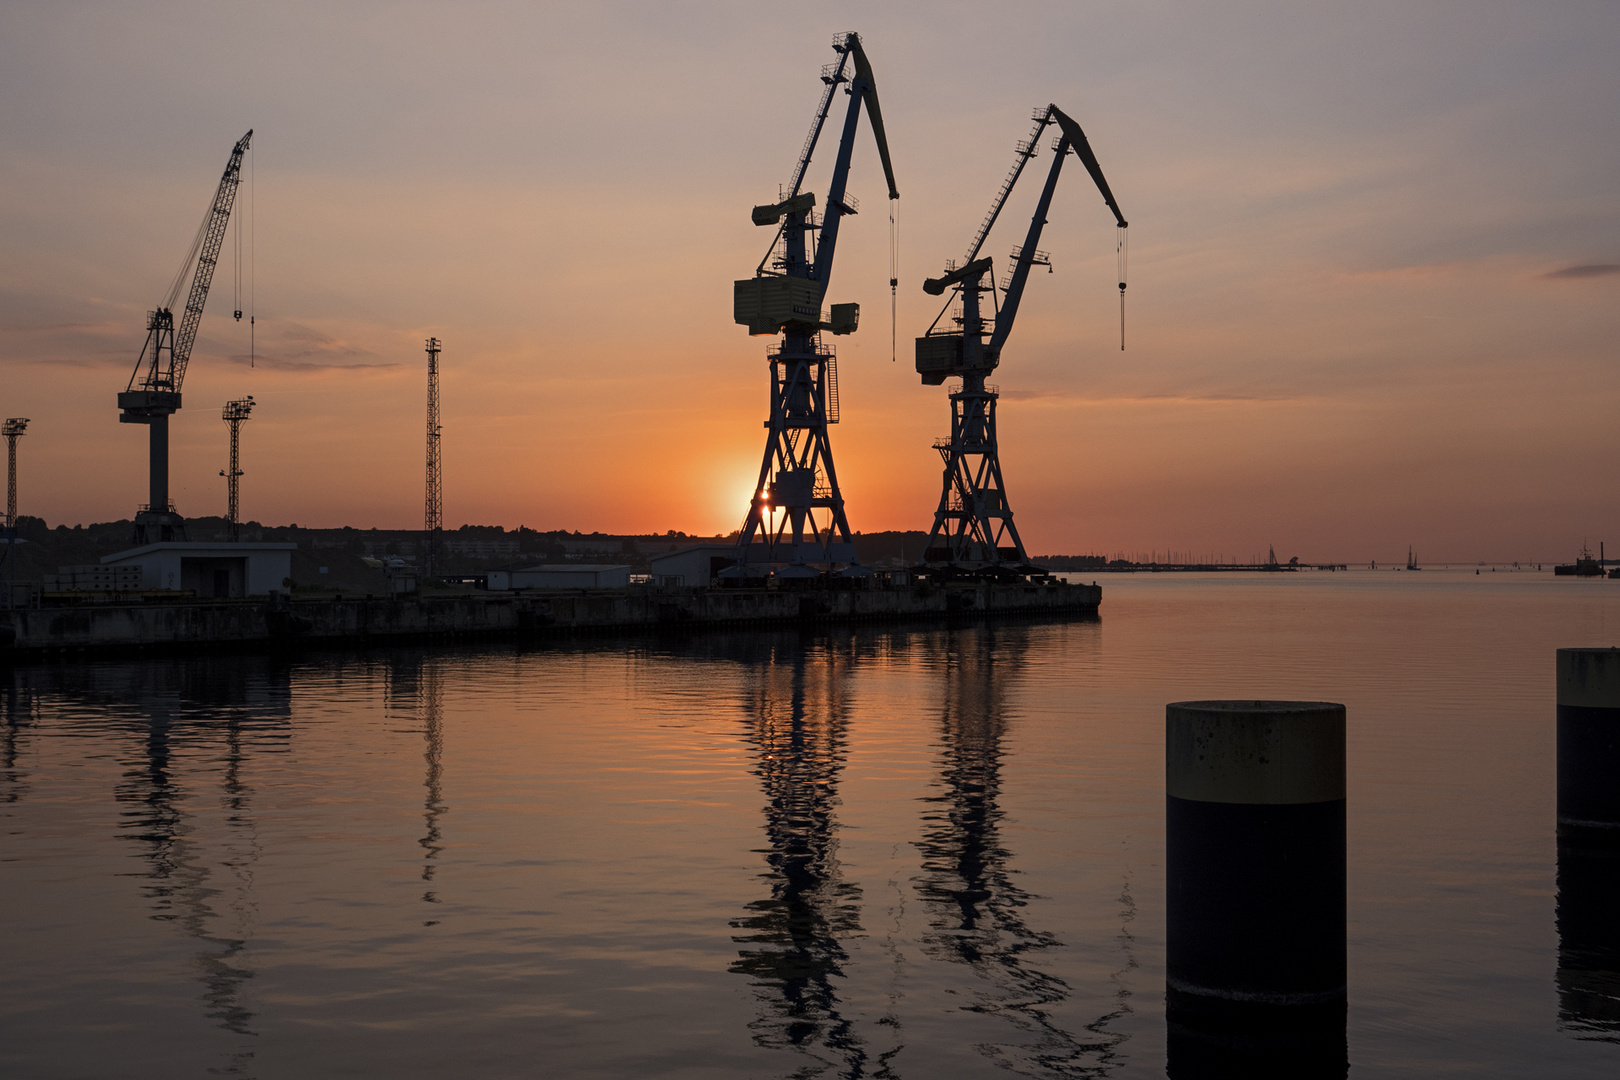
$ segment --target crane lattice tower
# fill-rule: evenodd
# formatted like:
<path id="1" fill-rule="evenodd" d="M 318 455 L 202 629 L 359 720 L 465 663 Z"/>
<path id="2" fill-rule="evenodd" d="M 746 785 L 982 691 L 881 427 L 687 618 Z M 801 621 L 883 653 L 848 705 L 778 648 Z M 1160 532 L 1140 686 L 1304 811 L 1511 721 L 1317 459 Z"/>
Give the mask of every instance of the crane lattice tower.
<path id="1" fill-rule="evenodd" d="M 6 525 L 8 530 L 15 530 L 17 522 L 17 471 L 16 466 L 17 440 L 24 435 L 29 422 L 29 418 L 7 418 L 0 432 L 6 437 L 8 448 L 7 499 L 6 506 Z"/>
<path id="2" fill-rule="evenodd" d="M 239 494 L 239 478 L 244 474 L 240 468 L 239 445 L 240 424 L 249 419 L 254 404 L 253 397 L 249 396 L 228 402 L 222 410 L 222 418 L 229 428 L 230 435 L 229 470 L 222 470 L 220 475 L 227 478 L 228 509 L 227 517 L 231 542 L 240 541 Z"/>
<path id="3" fill-rule="evenodd" d="M 916 340 L 916 369 L 925 385 L 940 385 L 949 376 L 961 381 L 950 393 L 952 423 L 950 436 L 934 441 L 944 463 L 941 495 L 922 560 L 947 576 L 959 572 L 1000 576 L 1044 573 L 1030 564 L 1006 494 L 999 457 L 997 422 L 998 387 L 987 383 L 1013 327 L 1029 272 L 1035 266 L 1051 267 L 1049 255 L 1038 247 L 1062 165 L 1071 150 L 1082 160 L 1116 218 L 1121 235 L 1120 250 L 1126 225 L 1083 130 L 1054 104 L 1035 110 L 1032 136 L 1018 144 L 1015 161 L 970 244 L 963 265 L 949 264 L 941 278 L 925 280 L 924 291 L 934 296 L 952 292 L 927 333 Z M 997 290 L 992 259 L 978 254 L 1026 163 L 1037 155 L 1043 132 L 1054 123 L 1058 128 L 1054 158 L 1023 244 L 1011 251 L 1012 271 Z M 981 297 L 991 296 L 991 312 L 985 312 Z M 1125 289 L 1122 260 L 1119 287 Z"/>
<path id="4" fill-rule="evenodd" d="M 134 518 L 136 544 L 186 539 L 185 524 L 170 502 L 168 418 L 181 407 L 181 388 L 240 182 L 242 161 L 253 134 L 250 129 L 234 146 L 217 190 L 164 301 L 148 315 L 148 336 L 127 387 L 117 398 L 121 422 L 149 426 L 149 498 Z M 189 274 L 192 282 L 178 327 L 172 309 Z"/>
<path id="5" fill-rule="evenodd" d="M 426 445 L 426 489 L 424 513 L 425 575 L 431 578 L 435 573 L 435 557 L 442 525 L 442 480 L 440 456 L 441 433 L 439 391 L 439 356 L 442 348 L 437 337 L 427 339 L 428 379 Z"/>
<path id="6" fill-rule="evenodd" d="M 898 198 L 874 78 L 858 34 L 844 32 L 832 41 L 838 60 L 822 68 L 823 95 L 787 192 L 777 203 L 753 207 L 752 220 L 756 226 L 778 226 L 775 238 L 752 278 L 734 282 L 734 317 L 754 335 L 782 335 L 767 351 L 771 380 L 768 433 L 761 467 L 739 538 L 737 576 L 747 576 L 749 565 L 790 564 L 779 576 L 819 576 L 805 564 L 855 563 L 855 551 L 834 464 L 828 428 L 839 420 L 836 353 L 821 333 L 851 334 L 860 321 L 858 304 L 833 304 L 829 314 L 821 308 L 830 280 L 841 218 L 858 213 L 858 203 L 845 189 L 861 109 L 864 104 L 872 124 L 892 200 Z M 806 169 L 837 90 L 842 86 L 849 97 L 824 216 L 815 214 L 815 194 L 801 191 Z"/>

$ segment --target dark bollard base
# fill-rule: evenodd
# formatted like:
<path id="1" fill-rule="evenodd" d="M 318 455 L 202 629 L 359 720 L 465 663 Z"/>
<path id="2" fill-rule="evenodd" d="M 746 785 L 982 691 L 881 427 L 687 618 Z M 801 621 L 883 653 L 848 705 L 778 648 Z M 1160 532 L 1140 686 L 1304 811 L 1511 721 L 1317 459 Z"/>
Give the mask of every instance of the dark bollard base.
<path id="1" fill-rule="evenodd" d="M 1167 1073 L 1171 1080 L 1224 1080 L 1228 1078 L 1289 1078 L 1293 1080 L 1344 1080 L 1349 1071 L 1346 1030 L 1347 1003 L 1344 999 L 1308 1005 L 1265 1005 L 1191 994 L 1166 987 L 1168 1040 Z"/>
<path id="2" fill-rule="evenodd" d="M 1195 801 L 1169 796 L 1167 800 L 1167 960 L 1172 981 L 1186 992 L 1242 1001 L 1244 990 L 1265 990 L 1273 1003 L 1292 1006 L 1342 999 L 1346 984 L 1346 804 L 1344 800 L 1288 805 L 1251 805 Z"/>
<path id="3" fill-rule="evenodd" d="M 1620 830 L 1560 826 L 1558 840 L 1557 921 L 1560 943 L 1556 978 L 1559 994 L 1559 1028 L 1579 1038 L 1620 1043 L 1620 917 Z"/>
<path id="4" fill-rule="evenodd" d="M 1559 704 L 1557 708 L 1557 756 L 1558 766 L 1557 812 L 1560 829 L 1590 827 L 1620 833 L 1620 757 L 1620 709 L 1587 707 Z"/>

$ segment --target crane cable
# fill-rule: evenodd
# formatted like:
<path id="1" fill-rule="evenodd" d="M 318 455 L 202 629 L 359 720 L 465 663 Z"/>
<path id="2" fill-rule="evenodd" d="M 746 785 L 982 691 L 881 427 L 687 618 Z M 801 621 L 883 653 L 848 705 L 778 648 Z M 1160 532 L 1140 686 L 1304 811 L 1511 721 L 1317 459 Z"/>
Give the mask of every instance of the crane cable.
<path id="1" fill-rule="evenodd" d="M 1125 350 L 1125 309 L 1124 304 L 1127 281 L 1128 260 L 1129 250 L 1128 231 L 1125 226 L 1118 226 L 1116 240 L 1118 283 L 1120 298 L 1120 328 L 1121 352 Z"/>
<path id="2" fill-rule="evenodd" d="M 891 285 L 891 362 L 896 362 L 897 356 L 897 288 L 899 269 L 899 235 L 896 211 L 896 200 L 892 199 L 889 202 Z"/>
<path id="3" fill-rule="evenodd" d="M 256 367 L 256 342 L 255 337 L 256 309 L 255 305 L 256 289 L 256 156 L 250 144 L 249 151 L 250 179 L 249 214 L 249 304 L 248 308 L 250 324 L 250 368 Z"/>

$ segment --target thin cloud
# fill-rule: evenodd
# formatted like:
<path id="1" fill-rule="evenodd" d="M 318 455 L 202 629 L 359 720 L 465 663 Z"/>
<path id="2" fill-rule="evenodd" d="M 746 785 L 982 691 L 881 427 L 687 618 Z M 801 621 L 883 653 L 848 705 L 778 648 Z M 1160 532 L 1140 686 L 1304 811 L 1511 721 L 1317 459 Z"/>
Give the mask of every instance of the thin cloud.
<path id="1" fill-rule="evenodd" d="M 255 361 L 279 368 L 311 370 L 335 370 L 398 367 L 398 362 L 382 362 L 373 350 L 301 324 L 291 323 L 265 343 Z M 249 363 L 249 355 L 237 353 L 229 358 L 238 363 Z"/>
<path id="2" fill-rule="evenodd" d="M 1155 403 L 1226 404 L 1273 404 L 1298 402 L 1311 399 L 1296 395 L 1282 395 L 1207 393 L 1142 393 L 1090 394 L 1056 391 L 1022 390 L 1004 390 L 999 393 L 1001 399 L 1013 401 L 1038 401 L 1056 404 L 1088 404 L 1146 402 Z"/>
<path id="3" fill-rule="evenodd" d="M 1620 264 L 1579 264 L 1548 273 L 1544 277 L 1551 279 L 1579 279 L 1608 276 L 1620 274 Z"/>
<path id="4" fill-rule="evenodd" d="M 260 353 L 255 356 L 247 354 L 234 354 L 228 357 L 229 362 L 241 365 L 266 366 L 279 370 L 317 370 L 321 371 L 344 370 L 342 371 L 397 368 L 405 366 L 399 362 L 365 363 L 341 363 L 286 360 L 270 354 Z"/>

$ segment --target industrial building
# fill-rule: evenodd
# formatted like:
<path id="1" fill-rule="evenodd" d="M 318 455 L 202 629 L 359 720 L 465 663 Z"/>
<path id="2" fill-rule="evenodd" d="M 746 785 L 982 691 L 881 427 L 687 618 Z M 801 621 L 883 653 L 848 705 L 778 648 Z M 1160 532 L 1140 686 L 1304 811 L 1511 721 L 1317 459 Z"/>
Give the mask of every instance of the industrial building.
<path id="1" fill-rule="evenodd" d="M 201 598 L 235 598 L 265 596 L 291 589 L 291 555 L 298 545 L 291 543 L 247 543 L 170 541 L 153 543 L 103 557 L 100 563 L 114 569 L 133 566 L 141 567 L 141 590 L 186 590 Z"/>
<path id="2" fill-rule="evenodd" d="M 492 571 L 488 572 L 487 587 L 493 591 L 537 588 L 542 589 L 573 588 L 626 588 L 629 584 L 631 567 L 627 565 L 583 564 L 565 564 L 561 565 L 542 565 L 513 570 Z"/>
<path id="3" fill-rule="evenodd" d="M 654 584 L 664 586 L 704 587 L 713 584 L 722 570 L 737 563 L 738 548 L 735 543 L 693 545 L 660 555 L 651 556 L 648 561 L 650 575 Z"/>

